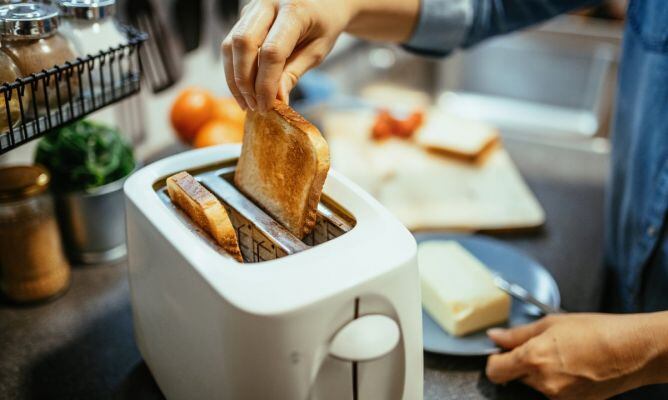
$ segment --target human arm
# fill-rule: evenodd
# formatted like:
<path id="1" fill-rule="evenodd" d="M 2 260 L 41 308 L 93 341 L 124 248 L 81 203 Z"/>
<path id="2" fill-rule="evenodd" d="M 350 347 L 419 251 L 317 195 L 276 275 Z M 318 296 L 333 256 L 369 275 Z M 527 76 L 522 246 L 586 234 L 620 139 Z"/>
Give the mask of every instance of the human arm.
<path id="1" fill-rule="evenodd" d="M 551 398 L 566 399 L 605 399 L 617 394 L 642 386 L 668 382 L 668 312 L 620 315 L 606 314 L 569 314 L 549 316 L 535 323 L 508 330 L 490 330 L 487 335 L 500 346 L 510 352 L 489 356 L 486 373 L 493 383 L 504 383 L 515 380 L 520 380 Z"/>
<path id="2" fill-rule="evenodd" d="M 411 33 L 419 10 L 419 0 L 254 0 L 243 9 L 241 17 L 222 44 L 227 82 L 232 94 L 243 108 L 266 110 L 277 96 L 286 100 L 289 92 L 304 72 L 318 65 L 329 52 L 340 34 L 345 30 L 364 38 L 387 41 L 400 42 L 407 40 Z"/>
<path id="3" fill-rule="evenodd" d="M 222 44 L 226 79 L 232 95 L 243 108 L 266 110 L 276 96 L 286 101 L 290 91 L 305 72 L 318 65 L 329 52 L 340 34 L 345 31 L 362 38 L 406 44 L 407 49 L 426 54 L 444 55 L 459 47 L 468 47 L 490 36 L 505 33 L 539 22 L 576 7 L 597 1 L 591 0 L 336 0 L 254 0 L 243 9 L 241 17 Z"/>
<path id="4" fill-rule="evenodd" d="M 443 0 L 421 0 L 421 7 L 420 16 L 414 32 L 410 40 L 406 45 L 409 50 L 428 55 L 443 56 L 448 54 L 459 47 L 468 48 L 490 37 L 508 33 L 539 23 L 579 7 L 602 2 L 600 0 Z"/>

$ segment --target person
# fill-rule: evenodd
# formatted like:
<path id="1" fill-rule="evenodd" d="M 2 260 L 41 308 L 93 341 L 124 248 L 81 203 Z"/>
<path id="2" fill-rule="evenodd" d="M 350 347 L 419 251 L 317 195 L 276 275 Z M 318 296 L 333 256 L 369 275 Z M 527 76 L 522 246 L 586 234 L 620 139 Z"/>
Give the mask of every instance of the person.
<path id="1" fill-rule="evenodd" d="M 667 385 L 653 385 L 668 383 L 668 311 L 668 230 L 666 222 L 668 215 L 668 0 L 631 0 L 628 6 L 613 133 L 612 168 L 607 194 L 605 252 L 606 280 L 603 310 L 611 313 L 565 314 L 547 317 L 529 325 L 508 330 L 494 329 L 487 333 L 497 344 L 509 351 L 488 357 L 486 372 L 491 381 L 498 383 L 520 380 L 552 398 L 577 399 L 606 398 L 638 388 L 625 395 L 634 398 L 668 398 Z M 243 108 L 264 112 L 275 97 L 287 100 L 288 94 L 303 74 L 321 62 L 343 31 L 362 38 L 402 44 L 408 50 L 431 56 L 445 56 L 457 48 L 467 48 L 493 35 L 508 33 L 593 2 L 579 0 L 253 0 L 244 8 L 240 18 L 222 44 L 226 79 L 232 94 Z"/>

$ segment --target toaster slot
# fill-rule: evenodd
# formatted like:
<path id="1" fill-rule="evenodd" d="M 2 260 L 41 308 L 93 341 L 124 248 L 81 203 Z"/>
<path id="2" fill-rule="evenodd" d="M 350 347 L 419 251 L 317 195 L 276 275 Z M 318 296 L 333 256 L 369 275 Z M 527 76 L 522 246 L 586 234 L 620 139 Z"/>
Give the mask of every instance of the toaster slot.
<path id="1" fill-rule="evenodd" d="M 354 218 L 340 206 L 323 194 L 317 208 L 318 215 L 316 220 L 316 224 L 312 232 L 300 240 L 293 235 L 269 216 L 267 216 L 272 222 L 272 229 L 269 230 L 269 236 L 281 241 L 285 239 L 294 240 L 309 246 L 315 246 L 335 238 L 351 230 L 355 224 Z M 266 215 L 263 211 L 234 187 L 234 176 L 235 166 L 229 166 L 207 174 L 203 174 L 203 184 L 205 179 L 211 179 L 213 182 L 223 180 L 233 187 L 236 192 L 245 202 L 249 203 L 256 209 Z M 252 221 L 256 221 L 263 223 L 265 219 L 256 219 L 254 213 L 249 213 L 246 217 Z M 223 201 L 228 200 L 223 196 L 219 196 Z"/>
<path id="2" fill-rule="evenodd" d="M 351 230 L 355 224 L 355 219 L 345 209 L 323 194 L 317 209 L 318 213 L 316 224 L 312 232 L 301 240 L 295 236 L 236 188 L 233 181 L 235 165 L 228 165 L 188 171 L 218 198 L 226 209 L 236 232 L 244 262 L 249 263 L 266 261 L 294 254 L 336 238 Z M 207 234 L 193 224 L 187 216 L 171 203 L 163 180 L 156 182 L 154 187 L 161 200 L 177 213 L 182 221 L 195 233 L 202 237 L 213 247 L 222 254 L 228 256 Z"/>
<path id="3" fill-rule="evenodd" d="M 165 186 L 164 186 L 155 192 L 159 198 L 177 217 L 192 233 L 198 236 L 223 256 L 233 259 L 229 254 L 225 252 L 223 248 L 217 244 L 213 238 L 207 233 L 193 222 L 188 215 L 172 203 Z"/>
<path id="4" fill-rule="evenodd" d="M 229 181 L 222 179 L 218 173 L 214 172 L 198 177 L 201 183 L 222 201 L 226 208 L 236 230 L 241 250 L 245 260 L 263 261 L 297 253 L 310 247 L 293 235 L 240 192 Z"/>

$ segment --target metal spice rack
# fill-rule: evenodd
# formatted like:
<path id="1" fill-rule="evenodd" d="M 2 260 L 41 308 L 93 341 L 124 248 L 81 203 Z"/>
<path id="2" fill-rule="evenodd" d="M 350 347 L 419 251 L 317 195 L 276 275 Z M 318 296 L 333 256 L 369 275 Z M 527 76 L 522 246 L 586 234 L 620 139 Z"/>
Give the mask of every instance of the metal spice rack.
<path id="1" fill-rule="evenodd" d="M 4 111 L 0 113 L 0 118 L 6 118 L 7 129 L 0 133 L 0 154 L 5 153 L 62 126 L 77 120 L 93 112 L 131 96 L 139 92 L 142 69 L 140 57 L 140 46 L 149 38 L 146 34 L 126 26 L 127 42 L 94 55 L 88 55 L 52 68 L 20 78 L 13 82 L 0 84 L 0 99 L 4 98 Z M 20 121 L 17 125 L 12 119 L 11 101 L 18 96 Z M 40 95 L 45 101 L 38 102 Z M 55 97 L 55 103 L 48 101 Z"/>

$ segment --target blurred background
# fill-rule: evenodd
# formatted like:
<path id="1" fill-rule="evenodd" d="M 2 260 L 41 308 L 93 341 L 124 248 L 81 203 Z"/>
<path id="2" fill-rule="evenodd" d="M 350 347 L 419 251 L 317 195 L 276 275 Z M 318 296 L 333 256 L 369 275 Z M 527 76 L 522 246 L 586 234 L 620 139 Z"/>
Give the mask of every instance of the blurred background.
<path id="1" fill-rule="evenodd" d="M 447 58 L 426 58 L 411 54 L 398 46 L 361 41 L 343 34 L 330 54 L 318 68 L 305 74 L 291 94 L 291 105 L 321 129 L 330 146 L 333 168 L 352 179 L 384 204 L 412 231 L 435 230 L 496 233 L 535 231 L 559 227 L 559 219 L 548 220 L 571 206 L 590 217 L 598 239 L 602 225 L 602 195 L 607 178 L 610 128 L 615 100 L 616 77 L 627 1 L 611 0 L 593 8 L 582 9 L 520 32 L 492 39 L 469 50 L 456 52 Z M 236 22 L 243 0 L 118 0 L 116 19 L 149 35 L 140 51 L 142 71 L 141 92 L 92 114 L 90 119 L 116 128 L 133 151 L 138 166 L 166 156 L 189 149 L 225 143 L 242 142 L 244 114 L 230 96 L 223 71 L 220 43 Z M 33 140 L 0 156 L 0 164 L 33 163 L 39 140 Z M 577 197 L 559 197 L 573 191 Z M 564 245 L 552 240 L 552 246 Z"/>
<path id="2" fill-rule="evenodd" d="M 395 90 L 408 90 L 422 94 L 429 103 L 459 115 L 488 122 L 500 128 L 504 135 L 563 146 L 578 146 L 601 152 L 607 150 L 607 139 L 614 100 L 615 78 L 626 4 L 626 0 L 611 0 L 595 8 L 578 11 L 529 30 L 488 41 L 470 51 L 460 52 L 446 59 L 427 59 L 414 56 L 397 47 L 364 42 L 343 35 L 332 53 L 318 69 L 307 76 L 293 94 L 293 103 L 307 113 L 325 102 L 341 104 L 343 98 L 364 96 L 372 88 L 394 89 L 397 96 L 406 97 Z M 119 2 L 119 10 L 133 9 L 124 3 L 147 3 L 157 11 L 151 18 L 157 20 L 138 23 L 163 29 L 174 50 L 160 62 L 183 65 L 174 85 L 157 94 L 145 89 L 132 110 L 142 110 L 130 113 L 108 110 L 100 117 L 141 132 L 132 134 L 137 155 L 148 158 L 175 140 L 169 122 L 165 117 L 176 94 L 190 85 L 204 87 L 219 96 L 228 95 L 219 48 L 221 40 L 233 25 L 244 0 L 125 0 Z M 31 148 L 23 148 L 4 157 L 14 159 L 31 158 Z M 121 12 L 120 19 L 136 22 Z M 153 44 L 159 48 L 166 46 L 163 42 Z M 154 36 L 149 41 L 160 40 Z"/>

